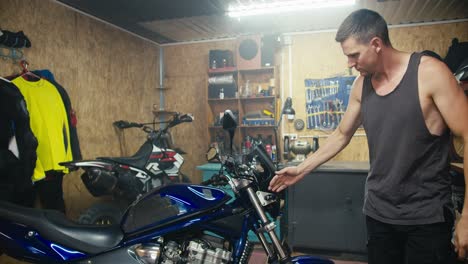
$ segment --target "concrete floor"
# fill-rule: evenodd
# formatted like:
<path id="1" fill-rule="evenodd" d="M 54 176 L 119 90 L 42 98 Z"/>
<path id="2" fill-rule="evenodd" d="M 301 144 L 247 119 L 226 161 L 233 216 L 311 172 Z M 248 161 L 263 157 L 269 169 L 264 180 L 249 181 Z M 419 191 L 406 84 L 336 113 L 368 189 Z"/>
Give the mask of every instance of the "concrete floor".
<path id="1" fill-rule="evenodd" d="M 261 248 L 256 248 L 253 252 L 251 258 L 249 262 L 249 264 L 265 264 L 267 263 L 267 259 L 264 250 Z M 336 264 L 367 264 L 367 262 L 358 261 L 350 260 L 342 260 L 346 258 L 347 257 L 340 257 L 340 260 L 331 258 L 334 262 Z M 296 252 L 292 254 L 295 255 L 304 255 L 305 253 Z"/>

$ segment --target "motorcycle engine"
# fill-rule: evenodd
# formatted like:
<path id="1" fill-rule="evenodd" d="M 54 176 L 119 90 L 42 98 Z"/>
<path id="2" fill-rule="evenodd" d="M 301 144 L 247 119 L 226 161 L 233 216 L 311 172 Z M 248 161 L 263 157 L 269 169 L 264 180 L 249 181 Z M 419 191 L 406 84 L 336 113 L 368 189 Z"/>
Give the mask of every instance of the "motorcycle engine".
<path id="1" fill-rule="evenodd" d="M 188 257 L 189 263 L 214 263 L 212 264 L 219 263 L 228 263 L 231 258 L 231 252 L 225 250 L 221 248 L 209 248 L 206 244 L 193 241 L 190 241 L 188 248 L 187 247 L 188 253 Z"/>
<path id="2" fill-rule="evenodd" d="M 203 239 L 193 239 L 189 241 L 176 242 L 171 240 L 162 245 L 153 243 L 140 245 L 135 248 L 135 255 L 137 255 L 140 262 L 147 264 L 154 264 L 158 263 L 163 264 L 177 264 L 181 263 L 200 264 L 216 264 L 229 263 L 231 260 L 231 252 L 225 249 L 222 243 L 218 244 L 220 239 L 209 236 L 203 236 Z"/>

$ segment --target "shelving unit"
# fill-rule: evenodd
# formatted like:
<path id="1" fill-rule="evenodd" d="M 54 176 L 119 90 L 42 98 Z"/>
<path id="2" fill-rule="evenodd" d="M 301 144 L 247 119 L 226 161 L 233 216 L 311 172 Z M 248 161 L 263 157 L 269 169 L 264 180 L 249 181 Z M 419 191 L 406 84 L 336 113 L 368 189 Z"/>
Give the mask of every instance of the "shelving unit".
<path id="1" fill-rule="evenodd" d="M 208 70 L 208 78 L 216 76 L 231 75 L 235 83 L 223 84 L 213 84 L 208 82 L 208 135 L 210 143 L 227 144 L 228 140 L 226 134 L 219 123 L 221 117 L 221 113 L 228 109 L 232 110 L 238 117 L 238 126 L 234 140 L 235 150 L 240 154 L 243 142 L 248 135 L 255 140 L 260 135 L 263 141 L 272 145 L 277 145 L 274 135 L 274 130 L 277 119 L 277 81 L 275 67 L 270 67 L 248 70 L 238 70 L 232 67 L 227 68 L 213 69 Z M 264 110 L 274 117 L 258 116 Z M 225 94 L 223 99 L 219 99 L 219 91 L 223 89 Z M 259 118 L 253 118 L 254 115 Z"/>

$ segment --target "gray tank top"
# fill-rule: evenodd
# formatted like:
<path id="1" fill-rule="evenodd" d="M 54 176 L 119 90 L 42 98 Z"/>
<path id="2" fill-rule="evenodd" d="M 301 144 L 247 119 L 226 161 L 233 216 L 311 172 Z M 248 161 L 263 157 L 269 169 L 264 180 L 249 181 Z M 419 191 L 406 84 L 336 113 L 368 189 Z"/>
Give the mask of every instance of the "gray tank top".
<path id="1" fill-rule="evenodd" d="M 412 53 L 408 67 L 401 81 L 392 92 L 384 96 L 377 95 L 372 85 L 370 76 L 365 77 L 363 87 L 361 102 L 361 115 L 369 146 L 370 170 L 367 178 L 365 199 L 363 212 L 367 215 L 379 221 L 391 224 L 411 225 L 435 223 L 444 221 L 444 207 L 452 209 L 449 167 L 449 130 L 445 131 L 441 136 L 432 135 L 426 126 L 421 107 L 418 92 L 418 68 L 422 54 Z"/>

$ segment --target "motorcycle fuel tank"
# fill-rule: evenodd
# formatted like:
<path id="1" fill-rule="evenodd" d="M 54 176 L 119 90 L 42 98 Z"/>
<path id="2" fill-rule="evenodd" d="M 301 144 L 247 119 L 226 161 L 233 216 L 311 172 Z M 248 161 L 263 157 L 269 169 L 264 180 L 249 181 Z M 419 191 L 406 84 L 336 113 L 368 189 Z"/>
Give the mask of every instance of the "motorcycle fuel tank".
<path id="1" fill-rule="evenodd" d="M 222 190 L 210 187 L 204 186 L 185 184 L 174 184 L 158 188 L 145 195 L 136 201 L 129 207 L 122 220 L 121 225 L 123 230 L 126 234 L 136 232 L 150 228 L 162 227 L 175 221 L 195 218 L 206 211 L 215 209 L 221 206 L 232 198 Z"/>

